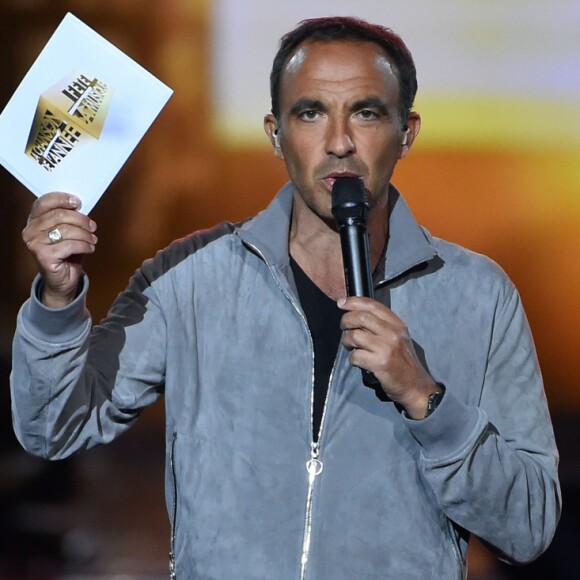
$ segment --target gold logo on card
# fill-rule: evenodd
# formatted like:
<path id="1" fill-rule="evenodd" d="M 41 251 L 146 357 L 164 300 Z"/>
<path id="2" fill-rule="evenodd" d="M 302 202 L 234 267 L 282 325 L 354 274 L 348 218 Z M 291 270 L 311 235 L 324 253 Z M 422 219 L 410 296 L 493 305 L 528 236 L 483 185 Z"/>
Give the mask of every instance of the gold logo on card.
<path id="1" fill-rule="evenodd" d="M 25 154 L 35 161 L 44 169 L 49 172 L 55 169 L 72 151 L 88 141 L 99 139 L 105 123 L 113 95 L 113 88 L 97 78 L 81 74 L 65 78 L 40 96 L 25 150 Z"/>

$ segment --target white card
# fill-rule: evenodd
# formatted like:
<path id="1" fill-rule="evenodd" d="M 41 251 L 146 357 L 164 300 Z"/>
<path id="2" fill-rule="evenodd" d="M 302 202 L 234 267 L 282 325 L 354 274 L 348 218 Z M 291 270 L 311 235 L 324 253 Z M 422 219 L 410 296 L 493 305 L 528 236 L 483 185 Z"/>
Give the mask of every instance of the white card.
<path id="1" fill-rule="evenodd" d="M 73 193 L 82 200 L 82 213 L 90 212 L 171 96 L 172 90 L 70 13 L 64 18 L 22 81 L 0 116 L 0 163 L 37 196 L 53 191 Z"/>

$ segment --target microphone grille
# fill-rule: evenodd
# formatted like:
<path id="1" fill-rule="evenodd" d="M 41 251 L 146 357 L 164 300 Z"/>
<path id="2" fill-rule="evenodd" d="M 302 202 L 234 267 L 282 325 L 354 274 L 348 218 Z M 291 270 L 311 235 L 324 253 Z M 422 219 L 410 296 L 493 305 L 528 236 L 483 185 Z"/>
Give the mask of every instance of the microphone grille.
<path id="1" fill-rule="evenodd" d="M 338 226 L 342 225 L 345 221 L 354 219 L 366 222 L 366 217 L 369 207 L 367 193 L 362 180 L 358 177 L 347 176 L 336 179 L 333 185 L 332 192 L 332 212 Z"/>

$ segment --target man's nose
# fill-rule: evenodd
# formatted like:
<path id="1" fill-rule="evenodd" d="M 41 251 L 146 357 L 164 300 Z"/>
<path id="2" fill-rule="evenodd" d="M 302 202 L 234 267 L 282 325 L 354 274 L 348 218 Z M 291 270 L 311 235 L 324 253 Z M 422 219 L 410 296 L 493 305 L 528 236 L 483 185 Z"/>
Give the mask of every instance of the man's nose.
<path id="1" fill-rule="evenodd" d="M 340 158 L 347 157 L 355 153 L 356 149 L 355 144 L 350 131 L 348 121 L 343 119 L 336 119 L 330 121 L 327 126 L 326 143 L 325 142 L 326 153 Z"/>

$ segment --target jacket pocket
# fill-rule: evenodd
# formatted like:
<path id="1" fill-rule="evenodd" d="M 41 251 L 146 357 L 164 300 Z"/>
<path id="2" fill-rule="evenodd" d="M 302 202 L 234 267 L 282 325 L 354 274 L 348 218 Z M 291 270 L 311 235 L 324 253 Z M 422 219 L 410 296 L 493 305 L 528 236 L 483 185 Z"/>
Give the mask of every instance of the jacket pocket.
<path id="1" fill-rule="evenodd" d="M 457 540 L 456 532 L 452 523 L 448 518 L 447 521 L 447 531 L 448 541 L 451 547 L 451 550 L 456 561 L 457 569 L 457 576 L 458 580 L 465 580 L 467 576 L 466 575 L 466 570 Z"/>
<path id="2" fill-rule="evenodd" d="M 175 450 L 177 437 L 177 433 L 173 431 L 170 452 L 170 463 L 172 492 L 172 517 L 170 543 L 169 564 L 170 580 L 177 580 L 175 554 L 175 542 L 177 523 L 177 511 L 178 499 L 177 480 L 175 468 Z"/>

